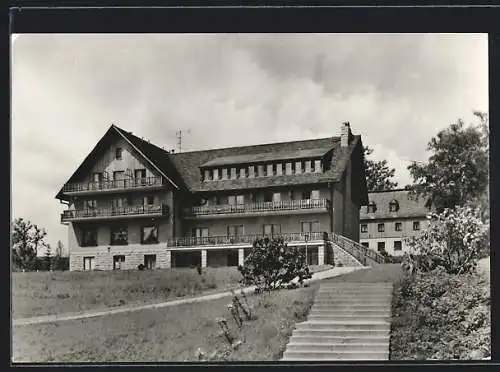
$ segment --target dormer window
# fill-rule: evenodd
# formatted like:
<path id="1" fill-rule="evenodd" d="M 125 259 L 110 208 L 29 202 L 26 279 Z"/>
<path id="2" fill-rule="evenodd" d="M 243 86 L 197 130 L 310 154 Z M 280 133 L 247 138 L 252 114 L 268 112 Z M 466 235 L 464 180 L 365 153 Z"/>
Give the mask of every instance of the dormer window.
<path id="1" fill-rule="evenodd" d="M 375 213 L 375 212 L 377 208 L 376 209 L 376 204 L 372 201 L 368 204 L 367 211 L 369 213 Z"/>
<path id="2" fill-rule="evenodd" d="M 116 148 L 115 152 L 115 156 L 116 160 L 121 160 L 122 158 L 122 149 L 120 148 Z"/>
<path id="3" fill-rule="evenodd" d="M 392 212 L 397 212 L 399 209 L 399 204 L 397 200 L 392 200 L 389 204 L 389 211 Z"/>

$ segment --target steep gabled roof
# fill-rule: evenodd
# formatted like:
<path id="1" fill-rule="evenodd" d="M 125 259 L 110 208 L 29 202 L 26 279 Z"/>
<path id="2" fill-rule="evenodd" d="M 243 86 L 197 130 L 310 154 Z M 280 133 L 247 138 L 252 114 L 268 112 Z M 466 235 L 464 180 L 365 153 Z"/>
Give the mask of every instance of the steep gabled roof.
<path id="1" fill-rule="evenodd" d="M 360 220 L 382 219 L 405 218 L 419 217 L 420 218 L 425 217 L 429 212 L 428 208 L 425 205 L 425 200 L 421 198 L 419 199 L 414 199 L 409 197 L 409 191 L 402 189 L 397 189 L 388 191 L 372 192 L 368 193 L 369 201 L 375 203 L 376 207 L 375 213 L 367 213 L 367 205 L 360 208 Z M 393 200 L 398 201 L 399 209 L 395 212 L 390 212 L 389 205 Z"/>
<path id="2" fill-rule="evenodd" d="M 134 150 L 135 150 L 173 186 L 177 189 L 186 187 L 176 168 L 171 162 L 166 151 L 141 139 L 126 131 L 112 124 L 110 127 L 98 142 L 69 179 L 67 183 L 75 182 L 75 179 L 82 173 L 89 170 L 94 163 L 95 158 L 106 150 L 117 138 L 121 138 L 128 142 Z M 63 199 L 63 187 L 56 196 L 57 199 Z"/>

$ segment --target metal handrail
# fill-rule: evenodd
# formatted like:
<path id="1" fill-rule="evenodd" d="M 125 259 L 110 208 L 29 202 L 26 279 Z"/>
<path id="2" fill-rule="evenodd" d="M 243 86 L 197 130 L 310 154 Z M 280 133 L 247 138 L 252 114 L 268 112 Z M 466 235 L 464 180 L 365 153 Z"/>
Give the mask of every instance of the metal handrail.
<path id="1" fill-rule="evenodd" d="M 91 191 L 107 190 L 118 189 L 125 189 L 143 187 L 158 186 L 162 185 L 162 177 L 143 177 L 141 178 L 128 178 L 117 180 L 106 180 L 84 183 L 68 183 L 63 186 L 63 191 L 66 192 Z"/>
<path id="2" fill-rule="evenodd" d="M 78 210 L 65 210 L 61 215 L 61 221 L 63 221 L 80 218 L 102 217 L 121 216 L 134 215 L 157 214 L 167 215 L 168 211 L 168 205 L 142 205 L 140 206 L 117 207 L 105 208 L 89 208 Z"/>
<path id="3" fill-rule="evenodd" d="M 255 240 L 267 237 L 271 238 L 275 238 L 279 237 L 283 238 L 285 242 L 302 242 L 323 240 L 323 232 L 309 232 L 305 233 L 299 232 L 293 232 L 291 233 L 263 234 L 230 235 L 226 236 L 189 237 L 184 237 L 172 238 L 168 240 L 167 245 L 180 247 L 187 246 L 222 245 L 247 244 L 253 244 Z"/>
<path id="4" fill-rule="evenodd" d="M 329 199 L 304 199 L 302 200 L 280 201 L 262 202 L 239 204 L 230 204 L 201 206 L 196 206 L 186 209 L 185 212 L 189 214 L 200 215 L 216 214 L 237 213 L 251 212 L 274 211 L 294 210 L 301 209 L 310 209 L 327 208 L 329 205 Z"/>

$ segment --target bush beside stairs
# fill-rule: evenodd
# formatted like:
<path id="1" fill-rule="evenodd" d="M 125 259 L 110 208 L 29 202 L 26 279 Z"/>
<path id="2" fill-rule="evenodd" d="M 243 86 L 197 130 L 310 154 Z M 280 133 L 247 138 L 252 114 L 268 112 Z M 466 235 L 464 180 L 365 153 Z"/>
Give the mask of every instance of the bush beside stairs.
<path id="1" fill-rule="evenodd" d="M 392 294 L 392 283 L 330 283 L 326 282 L 321 284 L 306 322 L 297 323 L 282 358 L 283 361 L 346 360 L 389 360 L 390 323 Z"/>

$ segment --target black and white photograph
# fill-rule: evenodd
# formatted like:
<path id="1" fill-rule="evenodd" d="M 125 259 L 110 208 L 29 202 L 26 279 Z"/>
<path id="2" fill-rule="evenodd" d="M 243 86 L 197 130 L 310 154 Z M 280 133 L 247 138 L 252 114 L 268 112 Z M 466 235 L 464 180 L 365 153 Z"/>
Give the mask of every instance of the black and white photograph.
<path id="1" fill-rule="evenodd" d="M 254 362 L 491 360 L 488 34 L 474 33 L 21 33 L 11 34 L 11 363 Z"/>

